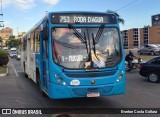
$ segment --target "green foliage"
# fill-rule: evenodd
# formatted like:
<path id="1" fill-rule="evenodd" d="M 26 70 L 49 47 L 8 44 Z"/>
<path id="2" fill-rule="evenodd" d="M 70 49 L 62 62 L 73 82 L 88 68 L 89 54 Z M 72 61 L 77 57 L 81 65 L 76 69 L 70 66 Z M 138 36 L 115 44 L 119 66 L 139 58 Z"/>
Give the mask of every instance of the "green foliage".
<path id="1" fill-rule="evenodd" d="M 8 56 L 8 53 L 4 50 L 0 49 L 0 56 L 6 56 L 6 53 Z"/>
<path id="2" fill-rule="evenodd" d="M 12 39 L 8 41 L 7 44 L 8 46 L 17 47 L 20 45 L 20 40 L 14 39 Z"/>
<path id="3" fill-rule="evenodd" d="M 5 66 L 0 66 L 0 74 L 5 73 L 6 73 L 7 67 Z"/>
<path id="4" fill-rule="evenodd" d="M 9 61 L 8 53 L 4 50 L 0 49 L 0 66 L 7 65 Z"/>
<path id="5" fill-rule="evenodd" d="M 2 42 L 2 38 L 0 36 L 0 42 Z"/>
<path id="6" fill-rule="evenodd" d="M 144 61 L 148 61 L 154 58 L 156 56 L 146 56 L 140 55 L 142 56 L 138 56 Z"/>

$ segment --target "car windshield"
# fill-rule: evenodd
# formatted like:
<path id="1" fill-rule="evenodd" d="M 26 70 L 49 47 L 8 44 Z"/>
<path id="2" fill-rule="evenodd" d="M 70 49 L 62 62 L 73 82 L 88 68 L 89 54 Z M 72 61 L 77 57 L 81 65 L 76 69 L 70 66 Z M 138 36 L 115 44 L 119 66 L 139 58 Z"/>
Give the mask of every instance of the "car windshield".
<path id="1" fill-rule="evenodd" d="M 158 48 L 158 46 L 156 45 L 150 45 L 151 48 Z"/>
<path id="2" fill-rule="evenodd" d="M 118 64 L 121 58 L 121 52 L 120 41 L 118 32 L 117 28 L 106 28 L 102 27 L 94 28 L 73 28 L 69 27 L 71 28 L 55 28 L 52 30 L 53 48 L 53 58 L 55 63 L 63 67 L 68 68 L 80 69 L 87 68 L 102 68 L 113 67 Z"/>
<path id="3" fill-rule="evenodd" d="M 17 54 L 17 51 L 15 50 L 11 50 L 12 55 L 13 54 Z"/>

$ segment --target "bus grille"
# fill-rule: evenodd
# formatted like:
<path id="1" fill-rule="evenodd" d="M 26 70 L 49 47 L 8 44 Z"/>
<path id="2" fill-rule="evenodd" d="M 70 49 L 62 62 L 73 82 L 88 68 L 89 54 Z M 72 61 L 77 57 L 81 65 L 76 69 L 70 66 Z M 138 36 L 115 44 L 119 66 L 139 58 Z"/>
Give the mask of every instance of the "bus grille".
<path id="1" fill-rule="evenodd" d="M 93 72 L 79 73 L 65 73 L 66 76 L 72 78 L 90 78 L 97 77 L 95 78 L 100 77 L 104 77 L 113 75 L 118 71 L 115 70 L 113 71 L 99 72 Z"/>
<path id="2" fill-rule="evenodd" d="M 73 88 L 72 91 L 78 96 L 87 96 L 87 92 L 99 92 L 101 96 L 105 95 L 109 95 L 111 92 L 113 88 L 113 86 L 103 86 L 105 87 L 95 88 Z"/>

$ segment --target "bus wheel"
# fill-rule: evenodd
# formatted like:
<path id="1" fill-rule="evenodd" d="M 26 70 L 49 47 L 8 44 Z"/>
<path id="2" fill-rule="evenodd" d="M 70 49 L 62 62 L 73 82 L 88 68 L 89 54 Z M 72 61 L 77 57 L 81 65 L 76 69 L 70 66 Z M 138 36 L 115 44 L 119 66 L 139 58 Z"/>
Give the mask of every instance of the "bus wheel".
<path id="1" fill-rule="evenodd" d="M 40 90 L 43 97 L 47 97 L 47 95 L 42 89 Z"/>
<path id="2" fill-rule="evenodd" d="M 40 75 L 39 70 L 36 70 L 36 81 L 38 88 L 39 88 L 42 95 L 42 96 L 47 97 L 46 93 L 42 90 L 41 86 Z"/>
<path id="3" fill-rule="evenodd" d="M 40 85 L 41 84 L 40 81 L 40 75 L 39 70 L 36 70 L 36 83 L 39 88 L 41 88 Z"/>

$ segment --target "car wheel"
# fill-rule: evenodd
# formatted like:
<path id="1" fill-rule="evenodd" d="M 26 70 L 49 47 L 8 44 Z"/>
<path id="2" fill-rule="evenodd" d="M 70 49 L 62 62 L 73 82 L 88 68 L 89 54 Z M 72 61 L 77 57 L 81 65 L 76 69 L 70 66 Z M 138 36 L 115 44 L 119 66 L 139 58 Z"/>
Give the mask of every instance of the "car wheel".
<path id="1" fill-rule="evenodd" d="M 149 81 L 155 83 L 159 81 L 159 76 L 155 73 L 149 73 L 148 77 Z"/>
<path id="2" fill-rule="evenodd" d="M 154 51 L 151 51 L 151 54 L 152 56 L 155 55 Z"/>
<path id="3" fill-rule="evenodd" d="M 138 55 L 142 55 L 141 51 L 138 51 Z"/>

